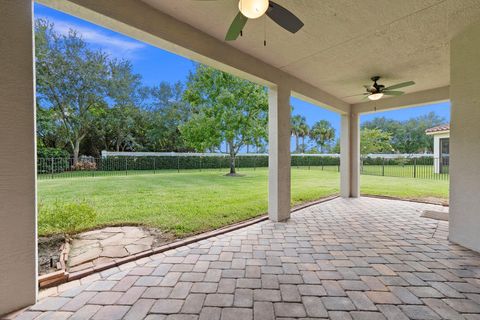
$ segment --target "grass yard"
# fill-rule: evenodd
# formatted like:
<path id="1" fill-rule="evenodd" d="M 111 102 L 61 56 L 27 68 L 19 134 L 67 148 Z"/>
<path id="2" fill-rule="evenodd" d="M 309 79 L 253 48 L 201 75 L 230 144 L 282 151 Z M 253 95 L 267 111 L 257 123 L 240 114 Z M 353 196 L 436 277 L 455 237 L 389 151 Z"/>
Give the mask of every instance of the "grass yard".
<path id="1" fill-rule="evenodd" d="M 263 214 L 267 212 L 267 188 L 268 172 L 266 168 L 256 170 L 242 169 L 240 173 L 246 175 L 241 177 L 228 177 L 218 170 L 181 172 L 161 172 L 154 174 L 85 178 L 38 180 L 38 196 L 40 209 L 39 226 L 40 236 L 62 231 L 42 224 L 42 213 L 52 209 L 56 201 L 68 203 L 85 201 L 95 209 L 98 215 L 96 221 L 86 226 L 87 229 L 116 224 L 136 224 L 155 227 L 180 237 L 213 229 Z M 363 193 L 409 198 L 426 198 L 431 197 L 448 198 L 448 182 L 442 181 L 387 177 L 361 176 Z M 333 171 L 309 170 L 292 168 L 292 205 L 339 193 L 339 173 Z"/>

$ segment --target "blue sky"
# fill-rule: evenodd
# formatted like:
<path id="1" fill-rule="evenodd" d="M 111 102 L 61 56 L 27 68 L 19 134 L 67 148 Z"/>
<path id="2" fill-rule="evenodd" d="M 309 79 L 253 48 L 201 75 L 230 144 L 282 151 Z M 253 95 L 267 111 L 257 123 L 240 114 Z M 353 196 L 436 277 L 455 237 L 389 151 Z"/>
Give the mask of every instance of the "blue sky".
<path id="1" fill-rule="evenodd" d="M 162 81 L 173 82 L 186 80 L 189 72 L 194 66 L 194 62 L 190 60 L 101 27 L 91 23 L 35 3 L 34 8 L 36 18 L 45 18 L 54 23 L 57 30 L 62 33 L 67 33 L 70 28 L 77 30 L 90 45 L 94 48 L 102 49 L 113 57 L 130 59 L 136 72 L 141 74 L 146 85 L 157 85 Z M 361 122 L 373 119 L 374 117 L 381 116 L 399 120 L 404 120 L 434 111 L 448 122 L 450 118 L 450 103 L 442 103 L 421 107 L 411 108 L 365 115 L 361 117 Z M 340 117 L 335 113 L 292 97 L 291 103 L 294 107 L 294 114 L 300 114 L 305 116 L 309 125 L 323 119 L 330 121 L 339 135 Z"/>

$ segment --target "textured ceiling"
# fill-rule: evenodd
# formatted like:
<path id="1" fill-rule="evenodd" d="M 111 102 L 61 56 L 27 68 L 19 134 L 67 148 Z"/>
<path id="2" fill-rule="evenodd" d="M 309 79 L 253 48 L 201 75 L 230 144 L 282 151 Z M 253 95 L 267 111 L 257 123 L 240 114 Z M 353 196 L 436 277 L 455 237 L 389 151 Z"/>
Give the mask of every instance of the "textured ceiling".
<path id="1" fill-rule="evenodd" d="M 244 30 L 243 37 L 229 44 L 240 50 L 283 70 L 350 103 L 361 102 L 361 97 L 346 97 L 365 92 L 362 85 L 370 83 L 369 78 L 374 75 L 380 75 L 383 79 L 382 84 L 388 85 L 413 79 L 417 84 L 404 90 L 408 93 L 449 85 L 449 40 L 454 34 L 480 17 L 480 0 L 361 0 L 275 0 L 280 4 L 287 8 L 301 18 L 306 26 L 296 34 L 291 34 L 278 26 L 267 18 L 249 20 Z M 227 29 L 238 11 L 238 0 L 201 1 L 197 0 L 142 0 L 148 5 L 223 41 Z M 266 32 L 267 46 L 263 47 L 263 40 Z"/>

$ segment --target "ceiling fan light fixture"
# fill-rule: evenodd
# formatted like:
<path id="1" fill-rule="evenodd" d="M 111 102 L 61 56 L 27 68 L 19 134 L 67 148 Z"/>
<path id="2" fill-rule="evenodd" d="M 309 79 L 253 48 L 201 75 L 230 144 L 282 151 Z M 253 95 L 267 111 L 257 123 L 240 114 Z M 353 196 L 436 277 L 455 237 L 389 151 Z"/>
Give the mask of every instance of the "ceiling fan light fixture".
<path id="1" fill-rule="evenodd" d="M 260 17 L 265 14 L 269 6 L 269 0 L 239 0 L 239 9 L 242 14 L 246 17 L 251 19 L 255 19 Z"/>
<path id="2" fill-rule="evenodd" d="M 381 93 L 376 93 L 369 95 L 368 94 L 368 99 L 373 100 L 373 101 L 378 100 L 382 98 L 384 94 L 380 92 Z"/>

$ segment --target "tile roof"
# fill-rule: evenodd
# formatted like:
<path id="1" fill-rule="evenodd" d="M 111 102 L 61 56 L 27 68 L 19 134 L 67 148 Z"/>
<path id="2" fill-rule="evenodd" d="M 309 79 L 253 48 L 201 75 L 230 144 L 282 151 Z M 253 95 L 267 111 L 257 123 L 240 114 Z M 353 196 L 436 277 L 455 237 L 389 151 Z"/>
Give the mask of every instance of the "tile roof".
<path id="1" fill-rule="evenodd" d="M 432 133 L 436 132 L 449 131 L 450 129 L 450 125 L 448 124 L 444 124 L 442 125 L 436 126 L 425 130 L 426 133 Z"/>

